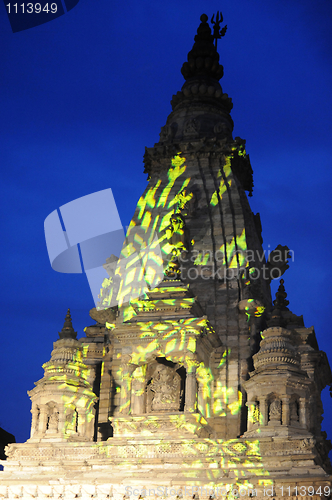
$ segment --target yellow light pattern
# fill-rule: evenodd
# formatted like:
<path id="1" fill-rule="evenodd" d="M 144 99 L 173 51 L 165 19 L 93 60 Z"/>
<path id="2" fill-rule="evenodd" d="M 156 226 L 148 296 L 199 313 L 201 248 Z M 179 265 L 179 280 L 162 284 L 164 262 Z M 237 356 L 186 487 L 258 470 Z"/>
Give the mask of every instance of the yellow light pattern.
<path id="1" fill-rule="evenodd" d="M 238 268 L 238 265 L 242 267 L 246 265 L 246 254 L 247 246 L 246 239 L 245 230 L 244 227 L 240 236 L 234 236 L 231 241 L 226 243 L 226 252 L 224 253 L 225 246 L 223 245 L 218 249 L 223 255 L 223 259 L 222 264 L 225 265 L 226 263 L 226 256 L 229 263 L 229 268 Z"/>
<path id="2" fill-rule="evenodd" d="M 138 426 L 142 436 L 155 436 L 154 431 L 162 432 L 162 417 L 148 414 L 141 416 L 132 415 L 131 399 L 144 397 L 148 366 L 153 360 L 163 359 L 185 369 L 185 382 L 194 378 L 197 385 L 197 400 L 187 413 L 183 411 L 173 415 L 165 415 L 178 431 L 195 434 L 198 430 L 208 428 L 208 419 L 237 415 L 243 406 L 242 392 L 226 386 L 219 374 L 226 369 L 231 350 L 226 348 L 218 361 L 218 378 L 197 356 L 197 347 L 202 331 L 212 329 L 206 319 L 191 318 L 172 320 L 139 321 L 143 314 L 156 315 L 165 308 L 177 307 L 190 311 L 196 299 L 184 297 L 180 300 L 161 296 L 165 293 L 187 291 L 188 287 L 168 287 L 165 291 L 159 288 L 155 300 L 151 294 L 156 288 L 155 266 L 148 264 L 153 261 L 165 267 L 166 257 L 172 254 L 178 256 L 186 249 L 184 243 L 184 228 L 179 217 L 194 196 L 188 187 L 192 178 L 186 176 L 186 160 L 179 152 L 171 161 L 171 165 L 164 178 L 152 183 L 137 203 L 136 222 L 132 221 L 127 231 L 126 242 L 121 253 L 115 275 L 119 277 L 120 283 L 117 293 L 117 300 L 122 311 L 124 322 L 130 322 L 129 329 L 133 324 L 142 342 L 131 345 L 130 360 L 127 366 L 121 365 L 116 374 L 117 383 L 121 383 L 119 415 L 111 418 L 115 432 L 124 432 L 122 426 L 124 421 L 128 429 L 128 436 L 137 435 Z M 259 451 L 259 441 L 248 441 L 237 439 L 226 441 L 206 438 L 204 442 L 186 439 L 181 445 L 184 455 L 201 454 L 203 448 L 220 454 L 219 462 L 212 458 L 191 462 L 187 472 L 188 484 L 194 484 L 204 468 L 212 486 L 225 486 L 230 493 L 236 484 L 248 489 L 253 486 L 245 477 L 244 468 L 257 476 L 268 475 L 263 466 Z M 218 249 L 223 255 L 222 264 L 232 268 L 247 266 L 246 257 L 247 246 L 245 228 L 240 234 L 236 234 Z M 228 156 L 222 171 L 218 171 L 219 186 L 210 198 L 211 211 L 218 205 L 232 185 L 231 172 L 231 156 Z M 197 266 L 206 266 L 212 258 L 211 251 L 197 253 L 193 263 Z M 225 482 L 224 472 L 231 467 L 235 478 L 233 482 Z M 264 307 L 258 306 L 253 314 L 258 318 L 264 311 Z M 249 415 L 261 419 L 256 410 L 249 408 Z M 115 336 L 120 335 L 112 323 L 106 327 L 113 331 Z M 165 447 L 171 444 L 164 436 L 159 442 Z M 154 252 L 159 244 L 161 256 Z M 192 237 L 189 246 L 194 247 L 195 241 Z M 206 469 L 207 459 L 211 465 Z M 145 278 L 145 283 L 136 285 Z M 149 252 L 143 252 L 149 246 Z M 184 397 L 185 405 L 188 393 Z M 232 498 L 231 492 L 227 497 Z"/>

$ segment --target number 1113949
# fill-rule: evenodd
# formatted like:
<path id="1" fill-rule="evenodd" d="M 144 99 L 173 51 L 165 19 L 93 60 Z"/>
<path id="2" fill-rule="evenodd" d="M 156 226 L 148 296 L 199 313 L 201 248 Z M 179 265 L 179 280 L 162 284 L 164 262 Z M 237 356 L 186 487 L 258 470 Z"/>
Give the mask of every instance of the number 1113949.
<path id="1" fill-rule="evenodd" d="M 36 2 L 38 3 L 8 3 L 6 6 L 8 10 L 8 14 L 16 14 L 20 13 L 25 14 L 25 13 L 29 14 L 36 13 L 36 14 L 41 13 L 47 13 L 55 14 L 58 7 L 56 3 L 49 3 L 43 4 Z"/>
<path id="2" fill-rule="evenodd" d="M 316 495 L 328 497 L 331 493 L 331 489 L 330 486 L 326 485 L 324 487 L 320 486 L 315 488 L 314 486 L 297 486 L 293 487 L 289 486 L 282 486 L 278 488 L 281 490 L 281 496 L 312 496 Z"/>

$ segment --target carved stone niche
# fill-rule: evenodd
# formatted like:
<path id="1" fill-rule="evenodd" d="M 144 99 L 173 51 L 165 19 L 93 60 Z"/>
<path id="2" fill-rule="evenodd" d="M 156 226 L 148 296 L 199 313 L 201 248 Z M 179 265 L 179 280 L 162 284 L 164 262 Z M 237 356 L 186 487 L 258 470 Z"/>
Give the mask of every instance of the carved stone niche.
<path id="1" fill-rule="evenodd" d="M 296 426 L 296 427 L 300 426 L 300 405 L 299 401 L 300 399 L 297 395 L 293 395 L 290 399 L 289 406 L 289 422 L 291 426 Z"/>
<path id="2" fill-rule="evenodd" d="M 281 425 L 282 419 L 282 403 L 280 399 L 276 396 L 274 395 L 269 398 L 268 407 L 268 424 L 271 425 Z"/>
<path id="3" fill-rule="evenodd" d="M 224 121 L 219 121 L 214 127 L 214 133 L 219 136 L 219 135 L 231 137 L 232 132 L 230 126 L 228 122 Z"/>
<path id="4" fill-rule="evenodd" d="M 192 118 L 188 120 L 184 123 L 183 131 L 183 135 L 189 137 L 196 138 L 199 136 L 200 126 L 201 125 L 199 120 L 196 116 L 196 118 Z"/>
<path id="5" fill-rule="evenodd" d="M 184 407 L 185 369 L 164 358 L 156 358 L 156 360 L 147 367 L 146 382 L 146 414 L 154 413 L 178 411 L 183 411 Z"/>
<path id="6" fill-rule="evenodd" d="M 48 403 L 47 406 L 48 408 L 46 426 L 46 435 L 53 435 L 58 433 L 59 421 L 59 413 L 58 408 L 55 402 L 51 401 L 53 402 Z"/>

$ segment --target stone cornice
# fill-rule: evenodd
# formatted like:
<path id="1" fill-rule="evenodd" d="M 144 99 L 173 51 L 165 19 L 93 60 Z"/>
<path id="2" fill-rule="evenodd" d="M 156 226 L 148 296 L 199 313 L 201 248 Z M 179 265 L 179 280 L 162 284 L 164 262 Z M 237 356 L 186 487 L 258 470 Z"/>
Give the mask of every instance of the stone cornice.
<path id="1" fill-rule="evenodd" d="M 234 141 L 227 138 L 219 139 L 215 137 L 209 138 L 203 137 L 199 139 L 193 139 L 185 141 L 172 141 L 157 143 L 154 147 L 145 149 L 144 160 L 145 169 L 144 172 L 148 173 L 149 178 L 169 169 L 170 165 L 170 159 L 181 152 L 181 155 L 185 157 L 188 162 L 206 158 L 219 158 L 227 156 L 231 158 L 231 167 L 234 174 L 244 189 L 251 194 L 253 187 L 253 173 L 249 157 L 244 150 L 245 141 L 237 137 Z"/>
<path id="2" fill-rule="evenodd" d="M 14 443 L 7 446 L 6 451 L 8 458 L 7 464 L 11 461 L 19 461 L 24 465 L 25 461 L 49 462 L 61 459 L 62 461 L 75 462 L 81 460 L 94 460 L 103 459 L 105 466 L 110 461 L 121 461 L 125 458 L 139 458 L 148 462 L 151 458 L 161 456 L 195 457 L 206 456 L 210 457 L 221 456 L 236 456 L 248 460 L 248 450 L 252 458 L 264 456 L 269 450 L 282 451 L 288 455 L 308 454 L 308 449 L 313 448 L 315 444 L 314 438 L 303 444 L 303 438 L 299 437 L 280 440 L 268 437 L 259 439 L 251 438 L 241 438 L 228 440 L 199 438 L 182 438 L 168 439 L 166 444 L 164 438 L 160 439 L 146 437 L 142 439 L 133 437 L 129 438 L 111 438 L 106 442 L 91 443 L 87 444 L 78 442 L 72 443 L 68 442 L 52 443 L 26 443 L 20 444 Z"/>

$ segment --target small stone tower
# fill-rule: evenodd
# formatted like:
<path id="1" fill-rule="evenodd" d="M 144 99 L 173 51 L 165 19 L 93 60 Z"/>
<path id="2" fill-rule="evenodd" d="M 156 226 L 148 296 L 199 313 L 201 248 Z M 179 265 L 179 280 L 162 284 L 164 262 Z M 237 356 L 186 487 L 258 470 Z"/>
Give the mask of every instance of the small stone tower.
<path id="1" fill-rule="evenodd" d="M 318 451 L 327 471 L 330 467 L 328 456 L 331 446 L 321 431 L 322 409 L 320 394 L 327 381 L 331 381 L 331 373 L 325 353 L 317 350 L 317 343 L 313 328 L 305 328 L 302 317 L 298 317 L 289 311 L 283 279 L 281 279 L 271 316 L 267 323 L 267 327 L 261 334 L 260 350 L 253 357 L 254 371 L 250 373 L 250 378 L 242 384 L 247 392 L 248 420 L 248 431 L 243 435 L 247 437 L 259 436 L 261 440 L 267 437 L 272 437 L 275 441 L 279 438 L 294 438 L 294 442 L 300 438 L 304 448 L 314 453 Z"/>
<path id="2" fill-rule="evenodd" d="M 70 310 L 68 309 L 63 328 L 59 334 L 60 339 L 54 343 L 50 361 L 44 364 L 44 377 L 37 382 L 35 388 L 28 392 L 32 402 L 32 421 L 30 442 L 36 442 L 49 440 L 53 442 L 66 440 L 75 441 L 88 441 L 93 439 L 94 431 L 94 404 L 97 399 L 88 380 L 89 374 L 88 366 L 83 361 L 83 352 L 82 345 L 77 339 L 72 324 Z"/>

